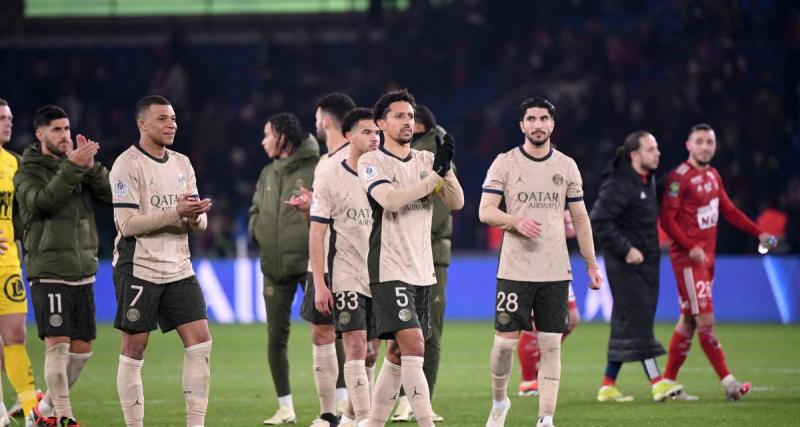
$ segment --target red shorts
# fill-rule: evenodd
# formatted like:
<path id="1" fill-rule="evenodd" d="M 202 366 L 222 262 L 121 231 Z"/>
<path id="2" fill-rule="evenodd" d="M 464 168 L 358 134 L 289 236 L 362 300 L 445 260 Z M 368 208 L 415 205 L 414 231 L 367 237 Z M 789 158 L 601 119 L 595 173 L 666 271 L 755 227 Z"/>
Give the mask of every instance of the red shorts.
<path id="1" fill-rule="evenodd" d="M 678 288 L 681 313 L 687 316 L 705 313 L 713 313 L 713 299 L 712 294 L 714 271 L 713 266 L 683 265 L 673 263 L 673 270 L 675 275 Z"/>

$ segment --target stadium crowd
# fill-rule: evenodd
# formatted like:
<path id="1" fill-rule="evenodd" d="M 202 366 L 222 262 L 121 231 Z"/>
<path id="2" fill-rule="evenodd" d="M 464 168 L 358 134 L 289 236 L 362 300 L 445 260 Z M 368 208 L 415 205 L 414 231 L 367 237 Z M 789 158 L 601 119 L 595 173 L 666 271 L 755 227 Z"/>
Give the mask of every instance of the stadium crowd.
<path id="1" fill-rule="evenodd" d="M 721 145 L 714 165 L 724 173 L 735 203 L 753 218 L 759 215 L 786 238 L 781 250 L 800 252 L 800 62 L 800 5 L 778 1 L 576 2 L 445 2 L 435 6 L 423 1 L 412 2 L 408 10 L 392 14 L 357 15 L 320 24 L 299 21 L 274 33 L 267 28 L 243 35 L 234 28 L 221 29 L 222 37 L 175 24 L 156 34 L 98 38 L 89 43 L 79 37 L 60 37 L 57 46 L 43 34 L 27 34 L 23 43 L 13 33 L 1 39 L 0 93 L 15 107 L 15 136 L 10 147 L 18 151 L 35 139 L 30 124 L 33 111 L 44 104 L 58 104 L 68 111 L 75 129 L 101 143 L 99 158 L 106 166 L 137 139 L 131 107 L 144 93 L 161 93 L 173 102 L 182 131 L 175 148 L 191 157 L 197 171 L 200 191 L 214 200 L 215 212 L 209 219 L 208 233 L 193 237 L 192 250 L 196 256 L 232 256 L 236 251 L 236 236 L 246 236 L 246 215 L 258 173 L 268 160 L 259 146 L 265 119 L 278 111 L 295 111 L 307 131 L 314 133 L 313 103 L 324 93 L 342 89 L 366 105 L 387 89 L 408 87 L 436 114 L 439 124 L 459 139 L 459 174 L 466 196 L 466 207 L 455 216 L 453 243 L 458 250 L 486 250 L 486 228 L 479 223 L 477 206 L 483 174 L 496 154 L 518 143 L 519 131 L 511 110 L 527 93 L 542 93 L 559 106 L 559 126 L 553 141 L 582 167 L 589 206 L 597 195 L 601 170 L 627 133 L 644 128 L 658 137 L 662 154 L 662 175 L 682 159 L 688 126 L 701 121 L 714 125 Z M 754 253 L 757 242 L 726 225 L 720 227 L 719 248 L 722 253 Z M 110 211 L 98 214 L 101 242 L 113 241 L 114 229 Z M 101 255 L 110 257 L 111 245 L 101 245 Z"/>

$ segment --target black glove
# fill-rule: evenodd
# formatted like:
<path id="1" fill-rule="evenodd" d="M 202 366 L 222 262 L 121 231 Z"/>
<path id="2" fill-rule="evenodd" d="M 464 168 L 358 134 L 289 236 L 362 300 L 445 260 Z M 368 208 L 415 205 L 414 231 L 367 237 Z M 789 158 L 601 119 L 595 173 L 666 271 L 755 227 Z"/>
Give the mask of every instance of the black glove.
<path id="1" fill-rule="evenodd" d="M 451 162 L 454 156 L 455 150 L 455 139 L 449 134 L 445 134 L 443 143 L 441 139 L 438 135 L 435 138 L 436 150 L 432 169 L 443 178 L 451 168 Z"/>

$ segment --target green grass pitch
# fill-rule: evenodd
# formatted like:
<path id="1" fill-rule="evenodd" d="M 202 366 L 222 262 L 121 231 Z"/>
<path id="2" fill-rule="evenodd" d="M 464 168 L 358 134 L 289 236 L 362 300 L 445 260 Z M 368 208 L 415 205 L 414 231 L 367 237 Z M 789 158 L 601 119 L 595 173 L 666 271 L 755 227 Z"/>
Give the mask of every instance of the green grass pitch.
<path id="1" fill-rule="evenodd" d="M 650 400 L 650 389 L 639 363 L 624 365 L 617 384 L 624 392 L 635 396 L 635 402 L 622 404 L 597 403 L 595 397 L 604 369 L 608 323 L 582 324 L 565 342 L 562 352 L 562 379 L 555 423 L 559 426 L 669 426 L 800 425 L 800 326 L 723 324 L 718 326 L 718 336 L 725 349 L 729 367 L 739 379 L 753 382 L 754 389 L 742 402 L 725 402 L 722 389 L 696 340 L 678 379 L 689 392 L 700 396 L 700 402 L 668 402 L 656 404 Z M 277 404 L 266 362 L 266 330 L 264 325 L 214 325 L 211 330 L 214 337 L 211 396 L 206 426 L 260 426 L 263 419 L 273 414 Z M 434 409 L 445 418 L 444 426 L 483 426 L 491 406 L 488 361 L 493 332 L 491 323 L 450 323 L 446 324 L 441 368 L 434 399 Z M 72 392 L 73 409 L 82 426 L 117 426 L 123 424 L 115 386 L 119 341 L 118 333 L 108 325 L 98 327 L 98 335 L 94 355 Z M 146 404 L 146 426 L 183 426 L 183 399 L 181 387 L 182 348 L 177 334 L 152 334 L 143 369 Z M 308 426 L 318 411 L 310 365 L 311 355 L 309 329 L 303 321 L 293 326 L 290 350 L 293 397 L 299 425 Z M 510 389 L 512 407 L 506 426 L 535 426 L 537 399 L 515 397 L 519 374 L 516 359 Z M 31 327 L 28 347 L 33 363 L 38 385 L 43 388 L 43 347 Z M 663 344 L 668 343 L 673 325 L 659 324 L 656 333 Z M 5 381 L 6 406 L 10 406 L 14 393 Z M 663 357 L 658 359 L 662 370 L 666 361 Z"/>

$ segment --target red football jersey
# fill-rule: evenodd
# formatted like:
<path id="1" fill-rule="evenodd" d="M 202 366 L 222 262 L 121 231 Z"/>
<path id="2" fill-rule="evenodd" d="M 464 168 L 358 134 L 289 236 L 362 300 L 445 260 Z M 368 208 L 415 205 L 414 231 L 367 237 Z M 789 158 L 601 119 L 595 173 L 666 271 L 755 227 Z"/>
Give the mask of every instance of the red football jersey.
<path id="1" fill-rule="evenodd" d="M 662 227 L 673 240 L 669 250 L 673 262 L 689 263 L 688 253 L 695 245 L 703 248 L 711 266 L 713 265 L 717 238 L 717 225 L 720 213 L 734 226 L 757 237 L 761 232 L 759 228 L 731 202 L 724 188 L 721 177 L 715 168 L 711 167 L 698 169 L 685 162 L 670 172 L 666 179 L 660 214 Z"/>

